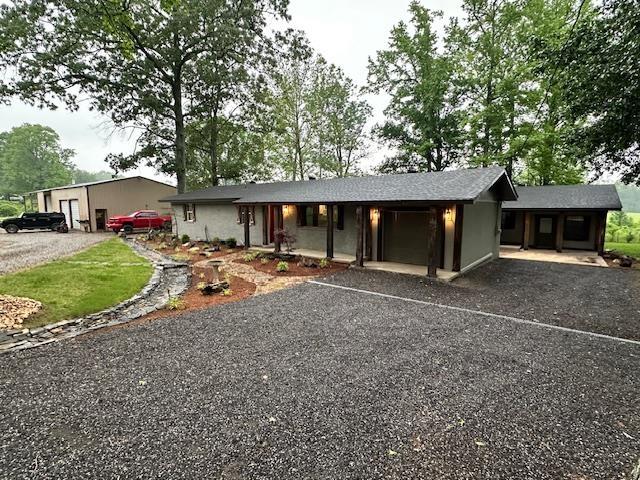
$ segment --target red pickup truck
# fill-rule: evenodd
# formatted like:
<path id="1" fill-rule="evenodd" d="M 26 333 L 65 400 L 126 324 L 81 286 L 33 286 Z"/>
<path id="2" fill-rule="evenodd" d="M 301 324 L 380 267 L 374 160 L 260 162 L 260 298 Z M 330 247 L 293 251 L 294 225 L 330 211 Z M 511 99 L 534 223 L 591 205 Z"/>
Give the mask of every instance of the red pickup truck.
<path id="1" fill-rule="evenodd" d="M 106 227 L 116 233 L 122 230 L 127 233 L 129 233 L 136 229 L 143 229 L 147 230 L 154 229 L 158 229 L 171 230 L 172 226 L 172 220 L 170 215 L 159 215 L 158 212 L 151 210 L 140 210 L 124 216 L 113 216 L 109 218 Z"/>

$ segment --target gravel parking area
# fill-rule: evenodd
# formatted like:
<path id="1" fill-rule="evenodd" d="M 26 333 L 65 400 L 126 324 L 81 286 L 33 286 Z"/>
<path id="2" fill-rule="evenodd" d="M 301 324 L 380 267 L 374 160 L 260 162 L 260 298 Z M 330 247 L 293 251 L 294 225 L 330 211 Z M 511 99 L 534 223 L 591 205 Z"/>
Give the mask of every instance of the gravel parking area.
<path id="1" fill-rule="evenodd" d="M 581 330 L 630 339 L 640 340 L 640 270 L 609 268 L 506 259 L 500 259 L 468 273 L 451 283 L 433 282 L 423 277 L 400 275 L 385 272 L 350 270 L 341 275 L 332 277 L 323 281 L 351 287 L 499 314 Z"/>
<path id="2" fill-rule="evenodd" d="M 113 236 L 113 234 L 105 233 L 97 233 L 89 234 L 77 232 L 71 232 L 64 234 L 46 231 L 28 231 L 15 234 L 7 234 L 0 228 L 0 275 L 58 259 L 58 258 L 69 255 Z"/>
<path id="3" fill-rule="evenodd" d="M 308 284 L 240 302 L 89 336 L 0 358 L 2 373 L 0 377 L 0 475 L 4 478 L 103 478 L 400 479 L 626 479 L 640 455 L 640 421 L 637 404 L 640 387 L 640 345 L 520 324 L 507 320 Z"/>

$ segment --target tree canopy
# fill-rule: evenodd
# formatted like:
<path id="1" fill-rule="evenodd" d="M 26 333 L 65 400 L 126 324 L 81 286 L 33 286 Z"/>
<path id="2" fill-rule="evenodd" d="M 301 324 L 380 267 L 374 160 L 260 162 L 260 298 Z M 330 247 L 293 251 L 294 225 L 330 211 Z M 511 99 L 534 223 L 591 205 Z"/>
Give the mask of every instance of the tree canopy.
<path id="1" fill-rule="evenodd" d="M 31 191 L 69 184 L 72 182 L 72 173 L 73 165 L 71 160 L 74 155 L 73 150 L 64 148 L 60 145 L 59 136 L 53 129 L 39 125 L 27 124 L 14 128 L 10 131 L 0 133 L 0 195 L 7 197 L 13 194 L 20 194 Z"/>

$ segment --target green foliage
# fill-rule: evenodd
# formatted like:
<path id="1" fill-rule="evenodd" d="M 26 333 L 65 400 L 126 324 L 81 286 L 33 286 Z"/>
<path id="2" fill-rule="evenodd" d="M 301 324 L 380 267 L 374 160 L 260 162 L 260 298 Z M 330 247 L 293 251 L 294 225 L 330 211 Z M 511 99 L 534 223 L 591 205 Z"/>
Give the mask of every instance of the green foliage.
<path id="1" fill-rule="evenodd" d="M 184 244 L 189 242 L 190 240 L 190 236 L 187 234 L 182 234 L 180 238 L 181 238 L 181 243 Z"/>
<path id="2" fill-rule="evenodd" d="M 231 237 L 225 240 L 225 244 L 230 248 L 235 248 L 237 245 L 237 241 L 235 238 Z"/>
<path id="3" fill-rule="evenodd" d="M 324 258 L 319 261 L 319 267 L 325 269 L 323 268 L 327 268 L 330 266 L 330 262 L 329 259 L 325 258 Z"/>
<path id="4" fill-rule="evenodd" d="M 248 263 L 253 261 L 257 258 L 259 254 L 255 252 L 249 252 L 251 253 L 247 253 L 243 256 L 243 260 Z"/>
<path id="5" fill-rule="evenodd" d="M 184 300 L 179 297 L 171 296 L 168 300 L 165 308 L 169 310 L 183 310 L 186 308 L 186 304 Z"/>
<path id="6" fill-rule="evenodd" d="M 100 311 L 123 301 L 139 292 L 150 278 L 153 269 L 147 260 L 137 255 L 120 239 L 115 238 L 99 244 L 73 256 L 13 274 L 0 276 L 0 293 L 26 297 L 41 301 L 44 307 L 40 313 L 28 320 L 25 326 L 31 328 L 65 319 L 79 317 Z"/>
<path id="7" fill-rule="evenodd" d="M 279 261 L 276 266 L 276 271 L 279 272 L 286 272 L 289 270 L 289 266 L 287 262 L 285 261 Z"/>
<path id="8" fill-rule="evenodd" d="M 640 242 L 640 214 L 632 214 L 621 211 L 616 212 L 611 212 L 608 217 L 606 236 L 606 241 L 617 243 L 633 243 Z"/>
<path id="9" fill-rule="evenodd" d="M 328 63 L 320 56 L 314 54 L 305 37 L 298 31 L 284 37 L 281 46 L 281 58 L 270 71 L 270 83 L 266 101 L 267 112 L 263 121 L 270 132 L 265 138 L 264 146 L 268 158 L 274 162 L 276 171 L 293 180 L 304 180 L 310 175 L 320 176 L 325 175 L 342 177 L 358 173 L 358 161 L 366 153 L 367 141 L 365 126 L 372 110 L 351 80 L 336 66 Z"/>
<path id="10" fill-rule="evenodd" d="M 25 124 L 0 134 L 0 195 L 18 194 L 40 189 L 64 185 L 72 182 L 72 166 L 71 159 L 74 154 L 73 150 L 61 148 L 58 134 L 50 128 L 39 125 Z"/>
<path id="11" fill-rule="evenodd" d="M 96 172 L 92 172 L 80 169 L 73 169 L 72 175 L 75 183 L 84 183 L 100 181 L 105 180 L 109 180 L 113 178 L 118 178 L 111 172 L 102 170 Z"/>
<path id="12" fill-rule="evenodd" d="M 411 21 L 409 26 L 402 22 L 392 28 L 388 49 L 377 52 L 376 60 L 369 59 L 369 90 L 375 93 L 386 92 L 392 97 L 385 111 L 387 121 L 376 129 L 377 136 L 398 150 L 398 155 L 383 162 L 379 169 L 381 173 L 442 170 L 456 162 L 462 145 L 462 122 L 456 106 L 459 100 L 453 82 L 454 65 L 449 54 L 437 52 L 438 39 L 433 26 L 434 19 L 442 16 L 441 12 L 430 11 L 416 2 L 410 4 Z"/>
<path id="13" fill-rule="evenodd" d="M 609 242 L 609 241 L 605 243 L 605 249 L 614 251 L 622 254 L 630 256 L 636 259 L 640 260 L 640 243 L 627 243 Z"/>
<path id="14" fill-rule="evenodd" d="M 17 216 L 24 211 L 24 206 L 22 203 L 3 200 L 0 200 L 0 218 L 13 217 Z"/>
<path id="15" fill-rule="evenodd" d="M 640 183 L 640 81 L 640 3 L 636 0 L 604 0 L 595 10 L 596 14 L 588 16 L 578 24 L 565 49 L 552 50 L 551 63 L 558 68 L 562 98 L 567 104 L 572 120 L 581 122 L 581 128 L 572 136 L 572 140 L 596 172 L 607 171 L 622 173 L 622 181 Z"/>
<path id="16" fill-rule="evenodd" d="M 8 80 L 9 88 L 27 102 L 54 107 L 57 99 L 75 109 L 80 98 L 86 98 L 93 109 L 109 116 L 115 126 L 134 128 L 141 133 L 137 141 L 139 147 L 133 155 L 109 155 L 108 162 L 119 171 L 130 169 L 141 163 L 153 165 L 160 172 L 176 175 L 179 193 L 185 191 L 187 163 L 186 120 L 202 121 L 245 104 L 244 86 L 258 78 L 263 57 L 270 51 L 267 21 L 287 17 L 288 0 L 261 0 L 241 2 L 222 2 L 218 0 L 168 0 L 161 3 L 138 0 L 123 2 L 96 0 L 74 0 L 42 3 L 36 0 L 17 0 L 0 12 L 0 31 L 4 34 L 0 56 L 0 67 L 20 74 Z"/>
<path id="17" fill-rule="evenodd" d="M 260 259 L 261 264 L 264 265 L 268 264 L 271 261 L 268 258 L 264 257 Z"/>

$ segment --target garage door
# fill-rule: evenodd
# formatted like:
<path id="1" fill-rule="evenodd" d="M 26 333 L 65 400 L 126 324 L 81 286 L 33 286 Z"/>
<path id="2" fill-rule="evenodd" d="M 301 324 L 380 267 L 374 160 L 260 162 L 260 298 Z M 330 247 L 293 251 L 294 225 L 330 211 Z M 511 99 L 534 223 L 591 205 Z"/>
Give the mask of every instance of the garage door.
<path id="1" fill-rule="evenodd" d="M 420 265 L 427 265 L 427 241 L 428 217 L 426 212 L 396 211 L 385 211 L 383 217 L 383 229 L 384 261 Z"/>
<path id="2" fill-rule="evenodd" d="M 79 222 L 79 201 L 76 199 L 69 201 L 70 208 L 71 212 L 72 224 L 71 228 L 76 229 L 80 229 L 81 227 L 80 223 Z"/>
<path id="3" fill-rule="evenodd" d="M 61 200 L 60 203 L 60 211 L 65 215 L 65 219 L 67 226 L 70 226 L 70 219 L 71 217 L 69 207 L 69 201 L 67 200 Z"/>

